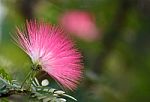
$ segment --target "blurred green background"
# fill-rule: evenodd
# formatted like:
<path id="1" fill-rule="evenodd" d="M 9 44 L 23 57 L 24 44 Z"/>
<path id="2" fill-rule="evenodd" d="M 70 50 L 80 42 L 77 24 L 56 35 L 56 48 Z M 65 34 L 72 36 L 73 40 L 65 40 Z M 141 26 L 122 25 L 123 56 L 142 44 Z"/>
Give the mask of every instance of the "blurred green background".
<path id="1" fill-rule="evenodd" d="M 149 80 L 150 72 L 150 0 L 0 0 L 0 33 L 1 37 L 0 44 L 0 66 L 13 76 L 13 78 L 22 81 L 27 73 L 30 69 L 31 62 L 27 55 L 16 46 L 12 40 L 11 35 L 15 33 L 16 26 L 23 26 L 26 19 L 32 19 L 43 20 L 59 26 L 59 18 L 64 12 L 74 10 L 89 12 L 93 16 L 96 26 L 99 30 L 99 38 L 96 40 L 90 42 L 73 36 L 77 47 L 81 52 L 83 56 L 84 70 L 84 78 L 81 82 L 77 90 L 73 92 L 67 92 L 76 98 L 80 102 L 142 102 L 150 102 L 150 78 Z"/>

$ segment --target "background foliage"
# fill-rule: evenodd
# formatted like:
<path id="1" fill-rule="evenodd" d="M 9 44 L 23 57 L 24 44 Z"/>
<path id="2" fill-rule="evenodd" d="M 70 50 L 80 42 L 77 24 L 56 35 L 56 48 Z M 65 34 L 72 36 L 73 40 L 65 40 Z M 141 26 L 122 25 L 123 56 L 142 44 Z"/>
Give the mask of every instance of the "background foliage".
<path id="1" fill-rule="evenodd" d="M 82 53 L 84 57 L 84 78 L 81 83 L 79 87 L 76 91 L 72 92 L 67 92 L 76 98 L 80 102 L 142 102 L 140 101 L 149 102 L 150 100 L 150 81 L 149 77 L 150 71 L 150 29 L 149 31 L 150 23 L 150 0 L 1 0 L 1 6 L 5 6 L 5 15 L 4 19 L 0 23 L 0 28 L 2 36 L 0 44 L 0 67 L 5 69 L 13 78 L 19 80 L 20 83 L 30 69 L 31 64 L 30 60 L 25 53 L 20 50 L 13 42 L 10 35 L 11 34 L 15 33 L 15 27 L 18 26 L 23 25 L 26 19 L 31 19 L 35 18 L 39 20 L 44 19 L 44 21 L 50 22 L 53 24 L 58 24 L 58 19 L 65 11 L 72 10 L 81 10 L 86 11 L 92 13 L 95 18 L 96 24 L 101 31 L 99 35 L 100 39 L 92 42 L 87 42 L 76 37 L 74 39 L 76 42 L 78 47 Z M 51 84 L 50 85 L 56 88 L 59 88 L 52 79 L 49 79 Z M 18 97 L 12 98 L 11 96 L 10 100 L 20 100 L 17 102 L 21 102 L 22 98 Z M 0 12 L 2 12 L 1 8 Z"/>

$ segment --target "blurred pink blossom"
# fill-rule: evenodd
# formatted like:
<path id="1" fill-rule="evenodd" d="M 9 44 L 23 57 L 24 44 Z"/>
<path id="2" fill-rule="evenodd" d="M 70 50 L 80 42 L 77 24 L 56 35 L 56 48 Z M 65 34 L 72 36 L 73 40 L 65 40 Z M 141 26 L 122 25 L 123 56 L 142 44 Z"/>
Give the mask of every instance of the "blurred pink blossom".
<path id="1" fill-rule="evenodd" d="M 67 31 L 74 34 L 80 38 L 84 40 L 91 41 L 95 40 L 97 39 L 99 35 L 98 33 L 99 33 L 93 18 L 91 14 L 87 12 L 83 11 L 67 11 L 69 12 L 65 12 L 62 16 L 61 15 L 59 21 L 60 23 L 65 29 Z"/>
<path id="2" fill-rule="evenodd" d="M 74 44 L 73 43 L 64 33 L 59 27 L 55 27 L 49 24 L 42 22 L 39 23 L 30 21 L 31 22 L 27 22 L 26 27 L 27 29 L 23 30 L 25 31 L 20 31 L 18 28 L 17 31 L 18 32 L 16 38 L 14 38 L 21 48 L 23 50 L 29 55 L 34 65 L 40 65 L 43 71 L 44 70 L 45 71 L 53 78 L 65 88 L 72 90 L 76 88 L 79 82 L 82 75 L 82 70 L 81 72 L 82 67 L 81 62 L 81 56 L 79 52 L 74 48 Z"/>

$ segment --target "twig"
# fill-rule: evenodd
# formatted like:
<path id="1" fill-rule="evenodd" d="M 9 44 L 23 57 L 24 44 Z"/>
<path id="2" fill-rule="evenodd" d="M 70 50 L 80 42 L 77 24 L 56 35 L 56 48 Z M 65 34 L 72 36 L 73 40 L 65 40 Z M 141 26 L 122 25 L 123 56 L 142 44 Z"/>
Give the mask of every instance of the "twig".
<path id="1" fill-rule="evenodd" d="M 31 91 L 27 90 L 10 90 L 6 93 L 0 93 L 0 98 L 8 97 L 12 95 L 27 95 L 31 94 Z"/>

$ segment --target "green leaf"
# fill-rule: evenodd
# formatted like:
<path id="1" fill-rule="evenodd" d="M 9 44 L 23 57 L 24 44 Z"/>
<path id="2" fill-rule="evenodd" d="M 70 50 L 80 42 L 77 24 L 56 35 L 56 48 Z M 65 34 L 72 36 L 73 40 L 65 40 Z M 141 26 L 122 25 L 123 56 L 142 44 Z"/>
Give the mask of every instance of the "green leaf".
<path id="1" fill-rule="evenodd" d="M 41 86 L 36 78 L 35 78 L 31 80 L 32 82 L 32 86 L 31 84 L 33 93 L 31 96 L 32 98 L 36 98 L 36 99 L 41 101 L 44 102 L 66 102 L 66 99 L 63 97 L 69 98 L 75 101 L 77 101 L 75 98 L 67 94 L 63 91 L 61 90 L 57 90 L 53 88 L 46 86 Z"/>
<path id="2" fill-rule="evenodd" d="M 10 76 L 4 69 L 0 68 L 0 77 L 3 79 L 5 79 L 1 81 L 7 82 L 10 83 L 11 83 L 12 79 Z M 7 81 L 3 81 L 5 80 L 6 80 Z"/>

